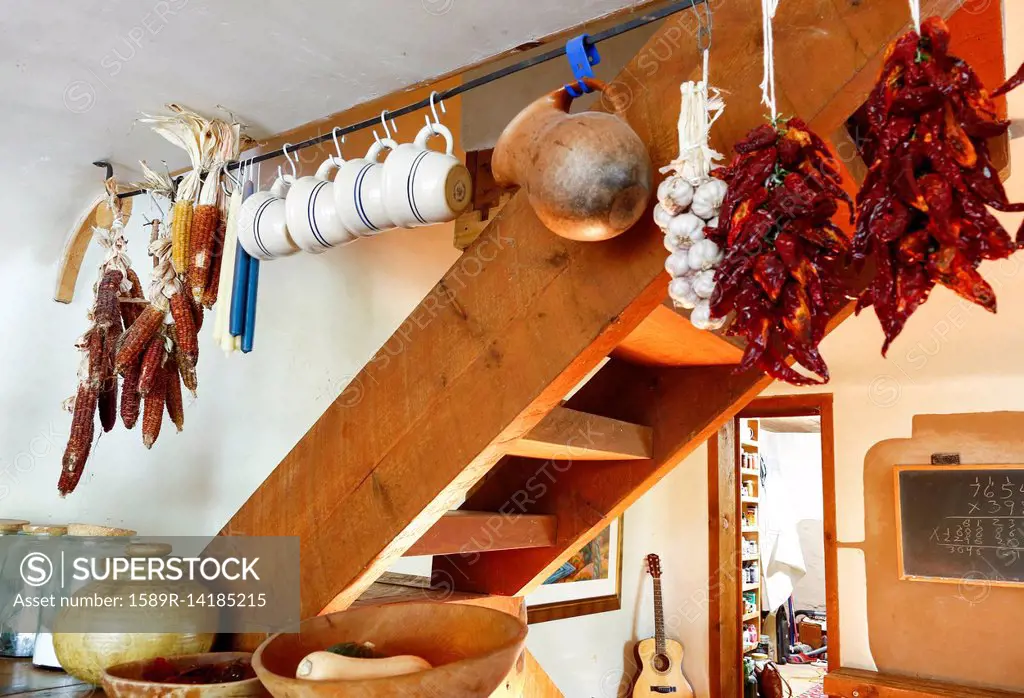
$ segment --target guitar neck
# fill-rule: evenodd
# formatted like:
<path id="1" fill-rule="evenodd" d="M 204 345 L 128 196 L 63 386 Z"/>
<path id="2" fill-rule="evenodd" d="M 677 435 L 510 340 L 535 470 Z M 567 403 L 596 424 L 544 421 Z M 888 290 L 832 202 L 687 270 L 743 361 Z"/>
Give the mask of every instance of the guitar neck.
<path id="1" fill-rule="evenodd" d="M 656 652 L 660 655 L 664 654 L 666 650 L 662 594 L 661 581 L 660 577 L 654 579 L 655 628 Z"/>

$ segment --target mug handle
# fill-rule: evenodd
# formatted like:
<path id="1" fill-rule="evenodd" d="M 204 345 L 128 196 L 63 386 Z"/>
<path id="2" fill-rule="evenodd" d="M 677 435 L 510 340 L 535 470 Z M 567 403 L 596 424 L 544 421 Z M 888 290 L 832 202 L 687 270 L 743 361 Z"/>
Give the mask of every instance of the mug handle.
<path id="1" fill-rule="evenodd" d="M 330 173 L 334 170 L 340 168 L 344 161 L 339 159 L 335 156 L 331 156 L 321 164 L 315 174 L 315 178 L 323 180 L 330 180 Z"/>
<path id="2" fill-rule="evenodd" d="M 385 139 L 376 140 L 371 145 L 364 158 L 372 162 L 378 162 L 379 155 L 385 150 L 389 150 L 394 151 L 398 146 L 397 142 L 390 138 L 383 138 Z"/>
<path id="3" fill-rule="evenodd" d="M 454 150 L 454 140 L 452 132 L 444 125 L 440 123 L 431 123 L 422 128 L 415 138 L 414 143 L 418 148 L 427 149 L 426 145 L 432 135 L 440 135 L 445 139 L 446 145 L 445 153 L 452 157 Z"/>
<path id="4" fill-rule="evenodd" d="M 285 175 L 276 179 L 270 190 L 271 195 L 276 198 L 285 198 L 289 190 L 291 185 L 294 180 L 290 175 Z"/>

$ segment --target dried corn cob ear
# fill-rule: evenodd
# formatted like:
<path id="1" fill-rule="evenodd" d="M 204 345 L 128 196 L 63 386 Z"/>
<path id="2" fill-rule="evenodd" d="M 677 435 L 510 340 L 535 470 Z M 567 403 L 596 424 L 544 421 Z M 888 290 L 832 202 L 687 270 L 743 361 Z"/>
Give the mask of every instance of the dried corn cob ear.
<path id="1" fill-rule="evenodd" d="M 138 420 L 141 406 L 141 395 L 139 389 L 139 384 L 141 372 L 141 363 L 137 361 L 129 366 L 125 372 L 124 379 L 122 384 L 120 412 L 123 424 L 128 429 L 132 429 Z"/>
<path id="2" fill-rule="evenodd" d="M 98 391 L 84 382 L 79 385 L 75 401 L 70 436 L 63 456 L 62 469 L 58 484 L 59 493 L 64 496 L 74 491 L 81 478 L 92 444 L 95 426 L 94 419 L 98 397 Z"/>
<path id="3" fill-rule="evenodd" d="M 120 303 L 120 312 L 124 328 L 129 329 L 135 320 L 142 311 L 144 304 L 122 300 Z M 143 299 L 144 295 L 141 282 L 138 276 L 133 270 L 129 268 L 127 276 L 131 286 L 129 293 L 129 299 Z"/>
<path id="4" fill-rule="evenodd" d="M 157 375 L 164 365 L 166 356 L 164 345 L 164 338 L 158 334 L 152 338 L 142 358 L 140 371 L 139 390 L 142 396 L 146 396 L 152 388 Z"/>
<path id="5" fill-rule="evenodd" d="M 113 327 L 115 323 L 120 324 L 119 304 L 118 299 L 120 284 L 124 276 L 118 269 L 108 269 L 97 286 L 95 302 L 94 317 L 96 327 L 105 330 Z"/>
<path id="6" fill-rule="evenodd" d="M 157 369 L 148 393 L 144 397 L 142 427 L 143 443 L 147 449 L 152 447 L 159 435 L 163 418 L 167 378 L 165 369 L 161 367 Z"/>
<path id="7" fill-rule="evenodd" d="M 189 263 L 188 276 L 192 297 L 197 303 L 201 302 L 210 275 L 215 239 L 219 226 L 220 212 L 216 205 L 210 204 L 202 204 L 195 209 L 191 238 L 191 257 Z"/>
<path id="8" fill-rule="evenodd" d="M 222 216 L 215 236 L 212 254 L 212 266 L 206 284 L 206 288 L 203 292 L 201 302 L 205 308 L 212 308 L 217 301 L 224 250 L 224 244 L 226 233 L 225 228 L 226 222 Z"/>
<path id="9" fill-rule="evenodd" d="M 151 304 L 146 306 L 142 312 L 129 329 L 124 332 L 118 342 L 115 361 L 115 367 L 118 373 L 123 373 L 132 362 L 134 362 L 163 324 L 165 312 Z"/>
<path id="10" fill-rule="evenodd" d="M 166 383 L 166 388 L 165 399 L 167 411 L 169 416 L 179 432 L 183 431 L 184 419 L 184 410 L 180 376 L 176 365 L 168 363 L 164 371 Z"/>
<path id="11" fill-rule="evenodd" d="M 173 295 L 170 299 L 171 312 L 175 327 L 175 342 L 179 350 L 184 354 L 194 366 L 197 361 L 199 349 L 197 331 L 193 313 L 193 304 L 184 293 L 180 292 Z"/>
<path id="12" fill-rule="evenodd" d="M 171 365 L 177 365 L 178 369 L 183 385 L 190 390 L 195 398 L 197 387 L 197 377 L 194 364 L 190 362 L 183 352 L 178 349 L 177 336 L 177 327 L 173 324 L 168 327 L 168 333 L 172 340 L 173 347 L 170 359 Z"/>
<path id="13" fill-rule="evenodd" d="M 101 388 L 105 377 L 103 335 L 96 327 L 89 330 L 85 339 L 84 350 L 87 356 L 87 376 L 80 376 L 82 381 L 87 383 L 98 392 Z"/>
<path id="14" fill-rule="evenodd" d="M 188 269 L 191 231 L 193 222 L 193 204 L 191 200 L 186 199 L 177 201 L 173 207 L 172 230 L 172 263 L 175 271 L 180 275 L 185 275 Z"/>
<path id="15" fill-rule="evenodd" d="M 98 405 L 101 425 L 104 432 L 110 432 L 116 423 L 117 417 L 117 398 L 118 386 L 116 380 L 111 379 L 104 387 L 98 398 Z"/>

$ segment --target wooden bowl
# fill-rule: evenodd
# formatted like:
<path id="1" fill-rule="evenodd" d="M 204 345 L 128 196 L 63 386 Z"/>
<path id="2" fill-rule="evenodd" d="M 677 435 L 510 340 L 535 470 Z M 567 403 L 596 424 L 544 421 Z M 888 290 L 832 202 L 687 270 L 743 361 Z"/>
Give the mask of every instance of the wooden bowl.
<path id="1" fill-rule="evenodd" d="M 495 610 L 467 605 L 436 603 L 405 603 L 354 609 L 311 619 L 301 623 L 299 633 L 273 635 L 259 647 L 253 657 L 253 666 L 265 686 L 275 698 L 487 698 L 504 680 L 523 651 L 528 628 L 518 618 Z M 313 681 L 294 678 L 297 666 L 305 655 L 344 642 L 372 642 L 381 655 L 416 655 L 430 662 L 432 670 L 394 678 L 353 681 Z"/>
<path id="2" fill-rule="evenodd" d="M 107 696 L 111 698 L 244 698 L 267 696 L 266 691 L 257 677 L 229 683 L 209 684 L 180 684 L 152 682 L 142 679 L 146 668 L 154 661 L 150 659 L 111 666 L 104 672 L 102 685 Z M 173 665 L 181 669 L 199 665 L 215 664 L 240 659 L 250 660 L 252 655 L 244 652 L 224 652 L 180 656 L 166 658 Z"/>

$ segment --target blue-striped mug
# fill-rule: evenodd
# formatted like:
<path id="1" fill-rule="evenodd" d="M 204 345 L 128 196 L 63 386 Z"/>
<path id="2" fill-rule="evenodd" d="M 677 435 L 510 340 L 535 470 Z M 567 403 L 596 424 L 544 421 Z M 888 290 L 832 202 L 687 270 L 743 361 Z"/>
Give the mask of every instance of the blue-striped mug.
<path id="1" fill-rule="evenodd" d="M 359 238 L 346 228 L 337 212 L 330 175 L 342 162 L 332 156 L 320 166 L 314 176 L 301 177 L 292 184 L 286 198 L 286 216 L 289 233 L 296 244 L 305 252 L 320 253 L 328 249 L 350 243 Z"/>
<path id="2" fill-rule="evenodd" d="M 454 154 L 454 141 L 451 131 L 442 124 L 432 123 L 423 127 L 413 142 L 400 145 L 390 154 L 383 166 L 383 199 L 389 217 L 398 227 L 411 228 L 436 224 L 453 220 L 470 206 L 472 183 L 468 169 Z M 426 145 L 433 135 L 444 137 L 446 147 L 444 151 L 431 150 Z"/>
<path id="3" fill-rule="evenodd" d="M 250 256 L 266 261 L 290 255 L 300 251 L 288 232 L 285 210 L 286 206 L 285 200 L 289 187 L 294 181 L 293 177 L 286 175 L 277 178 L 270 190 L 260 191 L 253 194 L 244 201 L 239 211 L 237 226 L 238 241 Z"/>
<path id="4" fill-rule="evenodd" d="M 341 162 L 333 186 L 335 209 L 338 217 L 347 230 L 358 237 L 371 236 L 396 227 L 388 215 L 382 198 L 381 179 L 383 166 L 379 161 L 380 155 L 386 150 L 394 151 L 399 147 L 392 139 L 386 138 L 374 142 L 364 157 Z"/>

